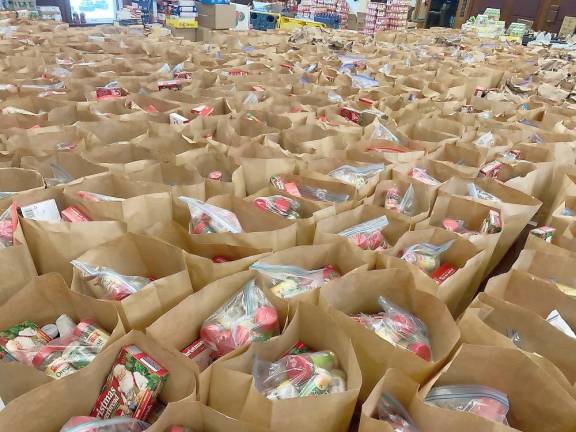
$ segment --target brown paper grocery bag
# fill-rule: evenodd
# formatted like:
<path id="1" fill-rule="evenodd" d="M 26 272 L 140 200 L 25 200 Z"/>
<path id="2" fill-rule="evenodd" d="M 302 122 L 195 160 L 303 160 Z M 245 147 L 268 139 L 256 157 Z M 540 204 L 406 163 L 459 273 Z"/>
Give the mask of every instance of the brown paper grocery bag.
<path id="1" fill-rule="evenodd" d="M 271 249 L 259 249 L 248 246 L 212 243 L 199 243 L 194 240 L 194 236 L 181 226 L 174 222 L 161 223 L 151 227 L 145 231 L 146 234 L 164 241 L 183 250 L 191 282 L 195 290 L 199 290 L 210 282 L 247 269 L 249 265 L 268 254 Z"/>
<path id="2" fill-rule="evenodd" d="M 550 243 L 543 239 L 535 235 L 528 235 L 524 248 L 526 250 L 532 250 L 541 251 L 545 253 L 571 257 L 576 259 L 576 244 L 573 239 L 566 235 L 558 235 L 555 233 Z"/>
<path id="3" fill-rule="evenodd" d="M 42 190 L 45 186 L 44 181 L 39 172 L 30 169 L 14 168 L 0 168 L 0 195 L 4 198 L 19 192 L 34 190 Z"/>
<path id="4" fill-rule="evenodd" d="M 349 274 L 320 289 L 319 303 L 352 340 L 362 372 L 363 382 L 360 399 L 364 400 L 386 370 L 390 368 L 400 368 L 418 382 L 423 383 L 442 367 L 459 341 L 459 331 L 449 311 L 439 299 L 419 289 L 410 272 L 402 269 L 388 269 Z M 427 361 L 408 350 L 390 343 L 352 319 L 350 315 L 361 313 L 372 314 L 383 311 L 377 302 L 380 296 L 418 317 L 426 324 L 432 350 L 432 361 Z"/>
<path id="5" fill-rule="evenodd" d="M 418 224 L 417 228 L 424 229 L 430 226 L 433 226 L 445 229 L 444 224 L 445 219 L 450 219 L 464 222 L 465 229 L 474 232 L 461 235 L 482 250 L 485 250 L 489 256 L 493 255 L 498 245 L 501 234 L 506 230 L 506 219 L 497 208 L 491 207 L 464 197 L 454 196 L 442 195 L 437 197 L 432 211 L 428 219 Z M 490 234 L 481 232 L 484 223 L 490 215 L 490 211 L 497 212 L 501 225 L 501 232 Z M 490 269 L 490 263 L 485 273 L 487 275 Z M 493 263 L 496 265 L 498 261 Z"/>
<path id="6" fill-rule="evenodd" d="M 438 286 L 438 297 L 446 303 L 453 316 L 457 317 L 463 312 L 475 295 L 484 273 L 489 258 L 486 253 L 470 242 L 451 232 L 437 228 L 429 228 L 405 233 L 398 241 L 394 247 L 384 253 L 395 256 L 401 257 L 404 250 L 413 245 L 424 242 L 439 245 L 452 241 L 451 247 L 441 256 L 442 263 L 447 263 L 458 268 L 455 273 Z"/>
<path id="7" fill-rule="evenodd" d="M 314 244 L 318 244 L 332 242 L 349 242 L 354 245 L 356 244 L 350 239 L 338 234 L 342 231 L 363 223 L 377 218 L 386 217 L 388 222 L 384 229 L 381 230 L 387 247 L 392 247 L 401 236 L 410 229 L 410 225 L 408 221 L 393 211 L 370 205 L 362 205 L 352 210 L 345 211 L 339 214 L 322 219 L 317 222 L 315 231 Z"/>
<path id="8" fill-rule="evenodd" d="M 232 194 L 241 198 L 246 196 L 246 190 L 243 167 L 238 165 L 223 154 L 211 151 L 207 151 L 192 158 L 177 158 L 176 163 L 179 165 L 192 165 L 197 169 L 201 176 L 205 178 L 208 197 L 221 194 Z M 213 174 L 217 172 L 221 174 L 221 179 L 213 179 Z"/>
<path id="9" fill-rule="evenodd" d="M 89 161 L 93 163 L 98 164 L 113 172 L 120 172 L 124 171 L 124 166 L 129 163 L 136 161 L 154 160 L 154 156 L 151 151 L 145 148 L 129 142 L 123 142 L 121 143 L 114 143 L 96 147 L 84 153 L 83 156 Z"/>
<path id="10" fill-rule="evenodd" d="M 46 275 L 33 278 L 29 283 L 0 307 L 1 315 L 0 328 L 5 329 L 27 320 L 35 323 L 40 327 L 53 322 L 64 313 L 77 323 L 82 320 L 93 319 L 98 327 L 106 331 L 110 336 L 106 346 L 113 342 L 124 334 L 124 328 L 113 306 L 102 304 L 91 298 L 75 293 L 70 290 L 61 276 L 55 273 L 51 273 Z M 18 362 L 0 362 L 0 396 L 5 403 L 43 384 L 54 380 L 41 371 Z"/>
<path id="11" fill-rule="evenodd" d="M 293 310 L 297 303 L 303 302 L 316 304 L 318 300 L 319 289 L 312 289 L 292 297 L 284 298 L 275 295 L 271 290 L 275 285 L 271 279 L 264 274 L 265 266 L 270 265 L 295 266 L 306 271 L 323 269 L 326 265 L 331 265 L 341 276 L 353 272 L 363 272 L 371 269 L 373 257 L 363 254 L 360 250 L 345 242 L 337 243 L 320 244 L 309 246 L 298 246 L 275 252 L 257 261 L 251 268 L 262 269 L 257 279 L 260 287 L 268 294 L 277 310 L 282 314 L 288 314 L 288 310 Z"/>
<path id="12" fill-rule="evenodd" d="M 569 195 L 556 209 L 554 209 L 552 213 L 547 220 L 546 225 L 556 229 L 558 233 L 562 233 L 566 231 L 566 229 L 576 221 L 576 217 L 570 215 L 576 215 L 575 211 L 576 207 L 576 196 Z"/>
<path id="13" fill-rule="evenodd" d="M 270 177 L 274 175 L 291 174 L 295 172 L 296 168 L 296 161 L 285 154 L 279 146 L 277 148 L 271 145 L 265 146 L 254 142 L 250 142 L 240 147 L 231 147 L 229 153 L 243 168 L 246 187 L 246 194 L 250 195 L 263 188 L 269 184 Z"/>
<path id="14" fill-rule="evenodd" d="M 200 337 L 200 329 L 205 321 L 230 299 L 240 292 L 246 284 L 255 278 L 256 272 L 248 270 L 239 272 L 222 278 L 212 282 L 193 294 L 187 297 L 169 311 L 160 317 L 146 329 L 146 333 L 165 345 L 179 351 L 187 347 Z M 279 315 L 280 331 L 287 320 L 287 316 Z M 246 346 L 241 346 L 232 352 L 245 350 Z M 271 295 L 264 293 L 268 300 L 272 300 Z"/>
<path id="15" fill-rule="evenodd" d="M 562 256 L 535 250 L 523 250 L 511 268 L 529 273 L 539 278 L 550 281 L 556 284 L 561 291 L 572 296 L 576 295 L 576 269 L 574 264 L 576 261 L 572 256 Z"/>
<path id="16" fill-rule="evenodd" d="M 535 198 L 492 179 L 484 178 L 478 178 L 472 181 L 459 178 L 453 178 L 439 188 L 439 196 L 447 196 L 454 195 L 463 196 L 488 206 L 500 209 L 500 213 L 505 226 L 500 234 L 496 247 L 493 252 L 488 265 L 487 272 L 491 271 L 499 263 L 515 241 L 540 208 L 541 202 Z M 470 195 L 470 188 L 471 184 L 497 198 L 499 201 L 475 198 Z"/>
<path id="17" fill-rule="evenodd" d="M 459 322 L 463 342 L 480 345 L 491 345 L 512 348 L 519 348 L 527 352 L 538 354 L 552 362 L 564 375 L 570 384 L 574 384 L 576 371 L 571 360 L 571 354 L 576 347 L 576 341 L 555 328 L 544 319 L 533 312 L 512 303 L 481 293 L 475 302 L 475 307 L 468 309 Z M 558 347 L 563 347 L 559 351 Z"/>
<path id="18" fill-rule="evenodd" d="M 20 221 L 17 218 L 17 225 L 14 231 L 12 246 L 0 248 L 0 273 L 11 276 L 0 279 L 0 306 L 4 303 L 30 281 L 33 277 L 37 275 L 37 271 L 26 241 Z M 12 207 L 12 203 L 8 203 L 7 205 L 0 207 L 0 211 L 3 212 Z"/>
<path id="19" fill-rule="evenodd" d="M 409 408 L 412 402 L 417 395 L 419 385 L 400 369 L 391 368 L 387 370 L 380 380 L 377 383 L 365 402 L 362 404 L 360 421 L 359 432 L 394 432 L 393 426 L 389 423 L 379 419 L 378 408 L 379 401 L 383 394 L 390 395 L 405 408 L 410 415 Z M 419 424 L 415 426 L 423 426 L 423 424 Z"/>
<path id="20" fill-rule="evenodd" d="M 474 149 L 466 148 L 455 143 L 447 143 L 429 156 L 432 159 L 437 160 L 446 164 L 457 171 L 462 173 L 463 176 L 468 177 L 472 177 L 476 176 L 481 165 L 484 163 L 485 159 L 480 151 Z"/>
<path id="21" fill-rule="evenodd" d="M 80 262 L 94 266 L 103 266 L 108 267 L 123 275 L 148 277 L 152 281 L 137 292 L 120 300 L 109 300 L 109 295 L 100 285 L 96 285 L 86 282 L 81 271 L 75 268 L 71 286 L 72 290 L 98 299 L 103 303 L 110 303 L 116 307 L 125 327 L 129 329 L 143 329 L 182 300 L 193 292 L 182 250 L 156 239 L 134 234 L 127 234 L 122 237 L 99 246 L 88 251 L 76 258 Z"/>
<path id="22" fill-rule="evenodd" d="M 253 344 L 243 353 L 218 362 L 212 366 L 209 388 L 203 390 L 202 398 L 211 407 L 231 417 L 255 423 L 276 431 L 291 431 L 295 428 L 304 431 L 347 431 L 355 406 L 362 380 L 359 367 L 351 342 L 343 332 L 334 327 L 328 315 L 316 306 L 309 304 L 301 304 L 291 322 L 282 335 L 266 342 Z M 314 351 L 329 350 L 334 352 L 347 378 L 347 390 L 336 394 L 272 401 L 267 399 L 255 389 L 252 374 L 252 367 L 255 356 L 260 359 L 273 362 L 277 360 L 299 340 Z M 230 386 L 234 386 L 235 392 L 229 392 Z"/>
<path id="23" fill-rule="evenodd" d="M 403 198 L 411 185 L 414 191 L 414 203 L 412 209 L 408 214 L 402 213 L 398 216 L 405 217 L 412 226 L 422 221 L 427 218 L 433 206 L 434 201 L 436 197 L 436 190 L 432 187 L 410 178 L 405 179 L 385 180 L 377 185 L 374 195 L 364 200 L 365 203 L 375 205 L 382 207 L 386 207 L 386 197 L 390 190 L 397 191 Z"/>
<path id="24" fill-rule="evenodd" d="M 576 426 L 576 420 L 573 415 L 576 403 L 569 393 L 554 380 L 550 380 L 550 375 L 533 360 L 534 356 L 516 349 L 471 345 L 462 346 L 453 359 L 438 375 L 421 389 L 418 396 L 410 405 L 410 412 L 417 423 L 426 425 L 427 431 L 436 432 L 451 430 L 472 430 L 480 432 L 501 432 L 516 431 L 535 432 L 545 430 L 553 432 L 572 431 Z M 447 385 L 462 385 L 460 384 L 489 386 L 506 394 L 511 405 L 507 416 L 510 426 L 495 423 L 474 414 L 437 407 L 425 402 L 424 399 L 432 387 Z M 489 365 L 483 368 L 479 365 Z"/>
<path id="25" fill-rule="evenodd" d="M 263 211 L 250 203 L 231 195 L 221 195 L 210 198 L 207 203 L 233 212 L 237 217 L 243 231 L 239 233 L 225 233 L 193 234 L 194 238 L 197 242 L 215 244 L 219 243 L 263 249 L 281 250 L 296 245 L 298 228 L 294 221 L 288 220 L 276 215 Z M 179 202 L 175 205 L 181 207 L 181 211 L 175 211 L 175 216 L 186 214 L 182 219 L 175 219 L 182 226 L 188 228 L 190 220 L 190 212 L 183 212 L 186 207 L 184 203 Z"/>
<path id="26" fill-rule="evenodd" d="M 138 331 L 133 331 L 108 346 L 89 366 L 77 373 L 36 388 L 16 399 L 7 405 L 0 420 L 0 429 L 5 430 L 36 431 L 41 429 L 47 432 L 57 432 L 72 417 L 89 415 L 105 381 L 121 348 L 128 345 L 135 345 L 155 360 L 168 371 L 168 379 L 158 398 L 167 403 L 179 401 L 189 396 L 195 397 L 197 390 L 197 367 L 176 351 L 162 347 L 154 340 Z"/>
<path id="27" fill-rule="evenodd" d="M 22 156 L 21 163 L 22 168 L 27 168 L 36 170 L 42 175 L 49 186 L 53 186 L 64 183 L 83 177 L 105 172 L 106 168 L 100 166 L 89 162 L 76 153 L 64 152 L 58 152 L 49 156 L 39 158 L 31 156 Z"/>
<path id="28" fill-rule="evenodd" d="M 153 183 L 160 183 L 170 187 L 171 194 L 173 199 L 177 199 L 177 197 L 183 195 L 192 197 L 203 200 L 207 199 L 207 194 L 205 180 L 194 167 L 176 165 L 169 162 L 160 162 L 148 163 L 143 165 L 136 163 L 138 165 L 127 164 L 124 176 L 131 180 L 141 181 Z"/>
<path id="29" fill-rule="evenodd" d="M 99 221 L 76 223 L 38 221 L 21 217 L 20 222 L 32 258 L 39 274 L 54 272 L 60 273 L 69 284 L 72 279 L 72 269 L 69 264 L 71 260 L 93 247 L 116 238 L 126 232 L 126 227 L 124 223 L 113 221 Z M 67 201 L 61 189 L 52 188 L 43 190 L 23 193 L 15 197 L 15 202 L 18 207 L 47 200 L 54 199 L 60 211 L 72 204 Z M 21 263 L 26 263 L 25 259 Z"/>
<path id="30" fill-rule="evenodd" d="M 270 430 L 251 423 L 240 421 L 227 416 L 197 401 L 191 396 L 180 401 L 170 403 L 162 413 L 159 419 L 150 426 L 147 430 L 149 432 L 166 432 L 173 426 L 182 426 L 190 428 L 196 432 L 227 432 L 231 431 L 242 432 L 270 432 Z"/>
<path id="31" fill-rule="evenodd" d="M 172 219 L 172 209 L 170 191 L 169 187 L 161 184 L 132 181 L 127 180 L 117 174 L 105 173 L 80 179 L 69 184 L 64 190 L 64 194 L 67 200 L 83 209 L 92 220 L 113 220 L 125 222 L 130 231 L 139 231 L 161 221 L 168 221 Z M 92 192 L 122 199 L 124 201 L 107 201 L 95 202 L 80 198 L 77 192 Z"/>
<path id="32" fill-rule="evenodd" d="M 306 167 L 299 171 L 300 175 L 311 178 L 323 179 L 331 181 L 338 181 L 345 184 L 349 184 L 355 187 L 360 197 L 366 197 L 372 194 L 379 181 L 390 177 L 390 173 L 385 164 L 381 162 L 374 164 L 363 164 L 350 160 L 335 158 L 324 158 L 322 159 L 315 159 L 307 162 Z M 350 177 L 348 180 L 345 174 L 330 174 L 335 170 L 347 165 L 356 168 L 361 169 L 365 167 L 375 170 L 374 174 L 369 177 L 363 178 L 356 184 L 354 183 L 355 179 Z"/>
<path id="33" fill-rule="evenodd" d="M 333 180 L 319 179 L 303 176 L 288 174 L 279 176 L 284 183 L 295 183 L 297 188 L 306 187 L 311 188 L 311 195 L 304 195 L 299 191 L 295 193 L 290 189 L 285 191 L 291 196 L 299 197 L 306 201 L 310 201 L 321 207 L 329 207 L 333 206 L 338 208 L 347 206 L 348 202 L 357 200 L 359 196 L 357 191 L 353 186 Z M 331 201 L 324 195 L 333 195 L 339 197 L 339 201 Z M 271 185 L 281 191 L 275 183 Z"/>

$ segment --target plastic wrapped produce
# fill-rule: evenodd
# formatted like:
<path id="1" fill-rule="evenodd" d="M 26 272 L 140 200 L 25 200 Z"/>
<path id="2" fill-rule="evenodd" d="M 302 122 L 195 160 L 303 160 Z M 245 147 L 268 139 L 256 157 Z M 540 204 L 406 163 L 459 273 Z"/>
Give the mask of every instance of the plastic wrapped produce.
<path id="1" fill-rule="evenodd" d="M 367 184 L 368 180 L 385 170 L 385 164 L 370 164 L 372 165 L 358 166 L 344 165 L 337 168 L 328 173 L 328 175 L 340 181 L 351 185 L 359 189 Z"/>
<path id="2" fill-rule="evenodd" d="M 143 432 L 149 427 L 148 423 L 128 417 L 118 417 L 110 419 L 99 419 L 94 417 L 84 416 L 78 416 L 70 419 L 62 428 L 59 432 Z"/>
<path id="3" fill-rule="evenodd" d="M 256 198 L 254 202 L 255 205 L 263 210 L 273 213 L 288 219 L 296 219 L 300 217 L 298 211 L 300 208 L 300 204 L 296 200 L 280 195 L 274 195 L 272 196 Z"/>
<path id="4" fill-rule="evenodd" d="M 392 432 L 419 432 L 419 430 L 410 416 L 401 403 L 397 401 L 394 397 L 387 393 L 384 393 L 380 398 L 377 406 L 379 419 L 388 422 L 392 427 Z"/>
<path id="5" fill-rule="evenodd" d="M 346 391 L 346 375 L 338 366 L 338 361 L 335 354 L 330 351 L 320 351 L 316 352 L 304 352 L 297 354 L 287 354 L 277 361 L 273 363 L 256 358 L 253 365 L 253 373 L 256 389 L 271 400 L 280 400 L 301 397 L 338 393 Z"/>
<path id="6" fill-rule="evenodd" d="M 425 402 L 444 408 L 472 413 L 482 417 L 488 420 L 507 425 L 508 424 L 506 416 L 509 410 L 509 403 L 507 395 L 495 389 L 489 387 L 477 385 L 451 385 L 432 388 L 426 397 Z"/>
<path id="7" fill-rule="evenodd" d="M 383 311 L 377 314 L 370 315 L 366 314 L 359 314 L 351 317 L 360 324 L 373 331 L 380 337 L 392 344 L 407 349 L 427 361 L 432 361 L 432 352 L 426 324 L 414 315 L 381 296 L 377 300 Z"/>
<path id="8" fill-rule="evenodd" d="M 98 294 L 98 298 L 113 300 L 121 300 L 130 295 L 139 291 L 153 280 L 140 276 L 129 276 L 123 275 L 108 267 L 102 266 L 95 266 L 76 260 L 74 260 L 70 263 L 80 271 L 82 279 L 85 283 L 89 284 L 95 294 Z"/>
<path id="9" fill-rule="evenodd" d="M 266 340 L 278 334 L 278 315 L 276 310 L 265 296 L 261 289 L 256 286 L 254 280 L 250 280 L 240 291 L 205 320 L 200 330 L 200 337 L 214 352 L 213 356 L 217 358 L 222 356 L 247 343 Z"/>
<path id="10" fill-rule="evenodd" d="M 179 199 L 188 205 L 191 219 L 189 229 L 191 234 L 225 233 L 225 232 L 236 233 L 242 232 L 242 228 L 235 214 L 225 209 L 220 208 L 193 198 L 181 196 Z"/>
<path id="11" fill-rule="evenodd" d="M 290 298 L 305 293 L 322 286 L 329 281 L 342 276 L 332 265 L 327 265 L 321 269 L 311 270 L 306 270 L 299 267 L 287 265 L 278 265 L 259 263 L 254 263 L 250 268 L 257 271 L 269 279 L 274 286 L 270 290 L 277 296 L 283 298 Z"/>
<path id="12" fill-rule="evenodd" d="M 382 232 L 382 231 L 389 223 L 387 216 L 384 216 L 361 223 L 338 233 L 338 235 L 348 238 L 355 244 L 362 249 L 367 250 L 383 250 L 388 248 L 389 246 Z"/>

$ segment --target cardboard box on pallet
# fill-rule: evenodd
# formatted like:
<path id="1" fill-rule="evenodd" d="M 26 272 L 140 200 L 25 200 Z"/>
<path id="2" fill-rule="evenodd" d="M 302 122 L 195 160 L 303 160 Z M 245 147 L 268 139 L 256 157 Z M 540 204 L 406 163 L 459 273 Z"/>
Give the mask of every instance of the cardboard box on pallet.
<path id="1" fill-rule="evenodd" d="M 197 41 L 197 29 L 188 28 L 186 29 L 181 29 L 171 28 L 172 36 L 179 38 L 182 38 L 189 41 Z"/>
<path id="2" fill-rule="evenodd" d="M 221 4 L 209 5 L 197 3 L 198 17 L 197 17 L 199 26 L 211 29 L 218 30 L 229 29 L 236 26 L 236 7 L 232 4 Z"/>

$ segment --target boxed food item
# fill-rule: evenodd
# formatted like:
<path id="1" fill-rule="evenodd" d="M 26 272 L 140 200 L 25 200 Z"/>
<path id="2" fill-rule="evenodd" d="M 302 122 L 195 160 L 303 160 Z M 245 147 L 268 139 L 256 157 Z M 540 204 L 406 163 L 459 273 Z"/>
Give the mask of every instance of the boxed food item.
<path id="1" fill-rule="evenodd" d="M 135 345 L 127 345 L 121 349 L 104 384 L 92 411 L 91 416 L 106 419 L 121 416 L 126 416 L 141 420 L 145 420 L 168 378 L 168 371 Z"/>

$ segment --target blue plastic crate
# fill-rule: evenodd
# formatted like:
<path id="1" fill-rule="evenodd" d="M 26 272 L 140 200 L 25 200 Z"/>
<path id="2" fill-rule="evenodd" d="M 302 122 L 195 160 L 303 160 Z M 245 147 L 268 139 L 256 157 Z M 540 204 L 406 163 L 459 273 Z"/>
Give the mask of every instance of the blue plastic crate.
<path id="1" fill-rule="evenodd" d="M 267 13 L 255 11 L 251 11 L 250 16 L 250 24 L 253 29 L 257 30 L 264 31 L 277 28 L 278 24 L 278 17 L 275 15 Z"/>
<path id="2" fill-rule="evenodd" d="M 200 3 L 208 5 L 213 5 L 226 4 L 230 4 L 230 0 L 201 0 Z"/>
<path id="3" fill-rule="evenodd" d="M 314 15 L 314 21 L 317 22 L 322 23 L 331 28 L 338 29 L 340 26 L 340 19 L 339 15 L 330 13 L 320 13 Z"/>

